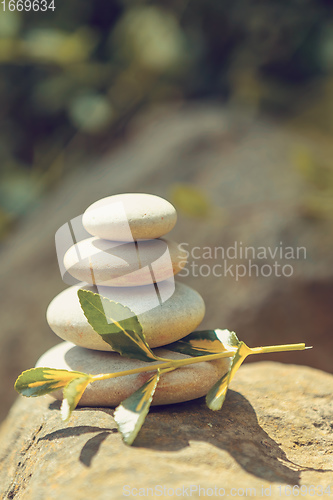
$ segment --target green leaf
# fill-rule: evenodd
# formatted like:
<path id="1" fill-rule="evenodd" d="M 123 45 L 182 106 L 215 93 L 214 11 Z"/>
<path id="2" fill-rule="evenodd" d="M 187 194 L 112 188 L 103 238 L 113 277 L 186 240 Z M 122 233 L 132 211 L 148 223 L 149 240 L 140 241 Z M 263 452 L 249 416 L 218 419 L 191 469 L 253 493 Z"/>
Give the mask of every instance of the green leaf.
<path id="1" fill-rule="evenodd" d="M 168 350 L 179 352 L 191 356 L 201 356 L 223 352 L 237 347 L 240 343 L 235 333 L 228 330 L 223 330 L 218 329 L 214 330 L 195 331 L 178 341 L 165 346 Z"/>
<path id="2" fill-rule="evenodd" d="M 239 346 L 232 360 L 232 362 L 228 372 L 211 388 L 206 397 L 206 402 L 208 407 L 212 410 L 220 410 L 224 402 L 229 385 L 235 374 L 238 369 L 247 356 L 253 352 L 244 342 L 239 342 Z"/>
<path id="3" fill-rule="evenodd" d="M 88 321 L 92 327 L 102 338 L 106 342 L 116 351 L 122 355 L 129 358 L 133 358 L 148 362 L 159 360 L 150 349 L 147 343 L 140 323 L 136 315 L 128 307 L 111 300 L 91 291 L 80 289 L 78 295 L 82 309 Z"/>
<path id="4" fill-rule="evenodd" d="M 61 410 L 62 420 L 66 421 L 69 419 L 72 412 L 76 407 L 80 400 L 87 386 L 93 379 L 87 375 L 82 377 L 71 380 L 65 387 L 63 393 L 63 401 L 61 406 Z"/>
<path id="5" fill-rule="evenodd" d="M 125 443 L 131 445 L 133 442 L 142 426 L 147 415 L 161 374 L 171 370 L 157 370 L 157 373 L 150 377 L 146 383 L 118 406 L 115 411 L 114 418 Z"/>
<path id="6" fill-rule="evenodd" d="M 52 368 L 38 367 L 23 372 L 17 379 L 15 383 L 15 387 L 16 391 L 27 397 L 35 397 L 47 394 L 61 388 L 65 387 L 72 380 L 87 375 L 84 373 Z"/>

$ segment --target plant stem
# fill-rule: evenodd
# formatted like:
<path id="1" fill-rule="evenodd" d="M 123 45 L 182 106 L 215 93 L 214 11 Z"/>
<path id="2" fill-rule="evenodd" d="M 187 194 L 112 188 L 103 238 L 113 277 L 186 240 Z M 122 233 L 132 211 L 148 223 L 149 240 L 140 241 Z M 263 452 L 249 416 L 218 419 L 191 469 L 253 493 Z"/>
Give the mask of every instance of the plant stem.
<path id="1" fill-rule="evenodd" d="M 174 369 L 180 367 L 202 362 L 215 360 L 230 357 L 232 357 L 237 350 L 237 346 L 225 351 L 215 354 L 187 358 L 176 360 L 169 360 L 162 363 L 156 363 L 130 370 L 112 373 L 93 375 L 91 375 L 93 381 L 103 380 L 123 376 L 147 372 L 154 371 L 160 368 L 170 367 Z M 275 352 L 299 350 L 308 349 L 303 342 L 299 344 L 291 344 L 272 346 L 257 347 L 251 349 L 251 353 L 255 354 Z"/>
<path id="2" fill-rule="evenodd" d="M 252 354 L 268 353 L 286 351 L 303 350 L 309 348 L 307 347 L 306 347 L 304 343 L 300 344 L 291 344 L 272 346 L 266 346 L 253 348 L 250 350 L 254 353 Z"/>

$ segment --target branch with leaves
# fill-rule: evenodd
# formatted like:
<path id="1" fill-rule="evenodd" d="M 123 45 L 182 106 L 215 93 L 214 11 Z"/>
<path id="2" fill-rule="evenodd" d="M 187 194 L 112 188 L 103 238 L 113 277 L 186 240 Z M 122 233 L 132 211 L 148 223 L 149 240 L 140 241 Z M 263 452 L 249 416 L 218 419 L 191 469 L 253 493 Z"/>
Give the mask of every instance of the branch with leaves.
<path id="1" fill-rule="evenodd" d="M 140 323 L 136 315 L 127 307 L 87 290 L 79 289 L 78 294 L 81 306 L 88 321 L 97 334 L 117 352 L 124 357 L 145 361 L 148 365 L 138 368 L 119 372 L 93 375 L 81 372 L 41 367 L 31 369 L 23 372 L 16 381 L 15 388 L 20 394 L 29 397 L 36 397 L 51 393 L 59 389 L 63 389 L 63 400 L 61 408 L 62 420 L 67 421 L 79 402 L 88 384 L 97 381 L 145 372 L 154 372 L 144 385 L 121 403 L 115 410 L 114 418 L 126 444 L 132 444 L 144 422 L 147 415 L 160 378 L 166 373 L 187 365 L 224 358 L 231 358 L 229 370 L 215 383 L 206 396 L 207 406 L 213 410 L 221 410 L 230 383 L 238 369 L 248 355 L 254 354 L 307 349 L 304 343 L 250 348 L 243 342 L 239 341 L 235 333 L 227 330 L 215 330 L 195 331 L 182 339 L 164 347 L 169 350 L 185 354 L 191 357 L 175 360 L 158 357 L 148 346 Z M 125 318 L 120 320 L 115 318 Z"/>

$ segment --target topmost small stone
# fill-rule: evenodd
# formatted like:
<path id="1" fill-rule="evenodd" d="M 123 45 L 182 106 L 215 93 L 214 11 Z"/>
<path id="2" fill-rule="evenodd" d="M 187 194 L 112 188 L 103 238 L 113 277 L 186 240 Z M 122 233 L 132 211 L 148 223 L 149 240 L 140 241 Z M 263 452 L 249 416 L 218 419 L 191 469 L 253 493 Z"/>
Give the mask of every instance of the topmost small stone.
<path id="1" fill-rule="evenodd" d="M 83 215 L 82 221 L 85 228 L 90 234 L 104 239 L 116 241 L 129 241 L 145 239 L 153 239 L 161 237 L 171 231 L 177 220 L 176 210 L 171 203 L 164 199 L 155 195 L 140 193 L 126 193 L 103 198 L 89 206 Z"/>

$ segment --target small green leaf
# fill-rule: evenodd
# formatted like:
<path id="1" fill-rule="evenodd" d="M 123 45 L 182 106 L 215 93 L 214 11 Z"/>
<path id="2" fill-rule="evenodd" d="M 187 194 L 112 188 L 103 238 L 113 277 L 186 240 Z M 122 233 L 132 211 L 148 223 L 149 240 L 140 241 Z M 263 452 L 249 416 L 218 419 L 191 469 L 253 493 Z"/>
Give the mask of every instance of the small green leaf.
<path id="1" fill-rule="evenodd" d="M 147 415 L 161 374 L 165 373 L 167 371 L 172 371 L 167 369 L 168 370 L 157 370 L 157 373 L 151 376 L 146 383 L 118 406 L 115 411 L 114 418 L 125 443 L 131 445 L 133 442 L 142 426 Z"/>
<path id="2" fill-rule="evenodd" d="M 16 391 L 27 397 L 35 397 L 47 394 L 61 388 L 65 387 L 72 380 L 87 375 L 83 373 L 59 369 L 41 367 L 37 367 L 23 372 L 17 379 L 15 383 L 15 387 Z"/>
<path id="3" fill-rule="evenodd" d="M 148 362 L 155 361 L 159 359 L 151 350 L 147 343 L 140 323 L 137 317 L 128 307 L 113 301 L 100 295 L 87 290 L 79 289 L 78 295 L 82 309 L 88 321 L 92 327 L 102 338 L 106 342 L 116 351 L 125 357 L 132 358 Z"/>
<path id="4" fill-rule="evenodd" d="M 235 333 L 228 330 L 223 330 L 218 329 L 214 330 L 195 331 L 178 341 L 165 346 L 168 350 L 179 352 L 191 356 L 203 356 L 211 354 L 215 354 L 232 349 L 238 346 L 240 343 Z"/>
<path id="5" fill-rule="evenodd" d="M 220 410 L 224 402 L 229 385 L 235 374 L 238 369 L 247 356 L 252 353 L 251 349 L 247 347 L 245 343 L 240 342 L 237 350 L 232 360 L 232 362 L 228 372 L 217 382 L 213 386 L 208 393 L 206 397 L 206 402 L 208 407 L 213 410 Z"/>
<path id="6" fill-rule="evenodd" d="M 61 406 L 61 410 L 62 420 L 66 421 L 69 419 L 72 412 L 76 407 L 80 400 L 87 386 L 93 379 L 87 375 L 82 377 L 71 380 L 65 387 L 63 393 L 63 401 Z"/>

